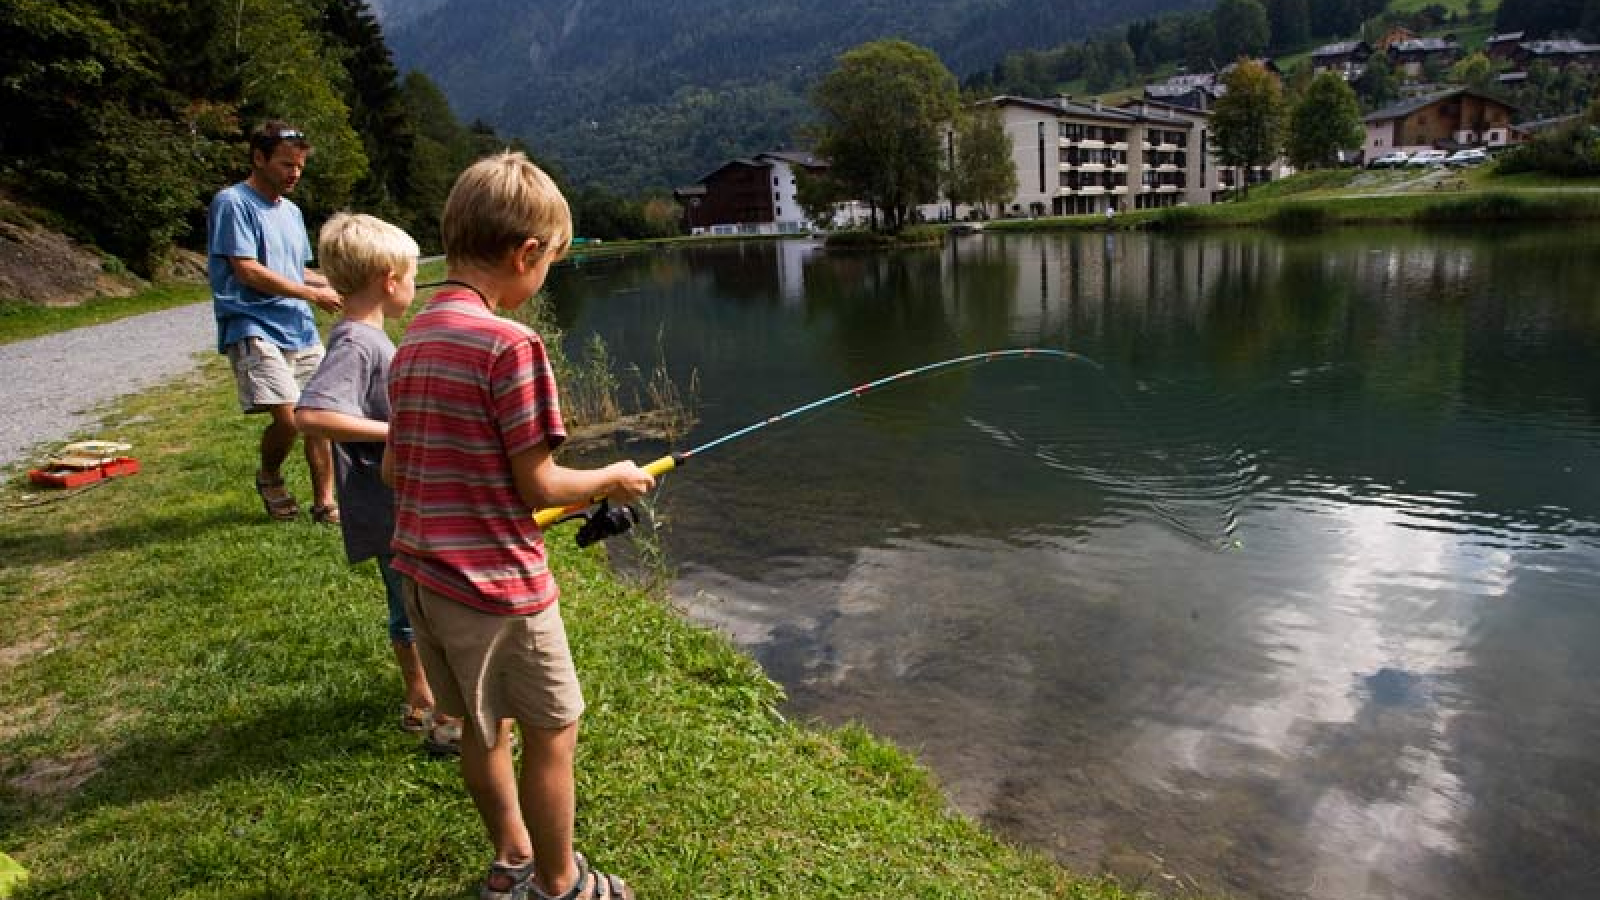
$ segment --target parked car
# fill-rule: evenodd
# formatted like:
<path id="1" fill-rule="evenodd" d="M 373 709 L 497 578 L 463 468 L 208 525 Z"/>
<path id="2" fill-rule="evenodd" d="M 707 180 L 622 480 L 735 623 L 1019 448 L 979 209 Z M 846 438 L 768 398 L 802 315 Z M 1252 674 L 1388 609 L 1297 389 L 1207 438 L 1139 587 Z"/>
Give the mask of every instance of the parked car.
<path id="1" fill-rule="evenodd" d="M 1413 154 L 1406 163 L 1407 166 L 1418 167 L 1430 167 L 1444 164 L 1449 154 L 1442 150 L 1432 149 L 1425 149 Z"/>
<path id="2" fill-rule="evenodd" d="M 1409 159 L 1409 154 L 1403 151 L 1394 151 L 1375 158 L 1367 164 L 1369 168 L 1391 168 L 1405 165 Z"/>
<path id="3" fill-rule="evenodd" d="M 1486 162 L 1490 159 L 1487 150 L 1480 148 L 1470 148 L 1456 151 L 1445 159 L 1445 164 L 1452 167 L 1464 167 L 1478 165 Z"/>

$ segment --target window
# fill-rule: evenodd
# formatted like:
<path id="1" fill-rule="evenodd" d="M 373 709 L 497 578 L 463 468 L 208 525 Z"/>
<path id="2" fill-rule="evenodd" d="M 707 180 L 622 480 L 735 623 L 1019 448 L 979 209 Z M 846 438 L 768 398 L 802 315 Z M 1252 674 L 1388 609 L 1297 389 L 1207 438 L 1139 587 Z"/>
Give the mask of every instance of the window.
<path id="1" fill-rule="evenodd" d="M 776 187 L 780 185 L 780 181 L 778 177 L 774 175 L 773 181 L 773 185 Z"/>

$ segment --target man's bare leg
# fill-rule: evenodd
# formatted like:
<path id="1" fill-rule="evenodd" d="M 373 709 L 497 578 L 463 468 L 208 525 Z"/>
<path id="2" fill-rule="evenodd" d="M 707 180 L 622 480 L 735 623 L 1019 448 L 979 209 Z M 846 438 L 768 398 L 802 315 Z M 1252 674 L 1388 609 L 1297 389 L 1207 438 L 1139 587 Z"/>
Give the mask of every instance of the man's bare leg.
<path id="1" fill-rule="evenodd" d="M 260 443 L 260 476 L 267 480 L 277 480 L 282 478 L 282 468 L 299 434 L 294 424 L 292 404 L 280 404 L 268 408 L 272 420 L 263 432 Z"/>

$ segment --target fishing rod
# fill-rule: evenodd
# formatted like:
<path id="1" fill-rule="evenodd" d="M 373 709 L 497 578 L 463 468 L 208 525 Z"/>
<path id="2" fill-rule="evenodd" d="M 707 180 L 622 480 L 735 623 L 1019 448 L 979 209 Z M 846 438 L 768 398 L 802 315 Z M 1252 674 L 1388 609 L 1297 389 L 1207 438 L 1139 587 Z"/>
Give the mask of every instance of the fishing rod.
<path id="1" fill-rule="evenodd" d="M 699 455 L 768 427 L 850 398 L 857 398 L 888 385 L 963 365 L 1012 358 L 1054 358 L 1068 360 L 1087 358 L 1067 351 L 1039 348 L 1022 348 L 988 351 L 953 358 L 902 371 L 813 401 L 751 424 L 686 451 L 666 455 L 642 467 L 653 476 L 660 477 Z M 539 509 L 533 519 L 541 529 L 570 519 L 581 518 L 585 521 L 578 534 L 579 547 L 628 531 L 639 517 L 631 507 L 611 507 L 604 497 L 596 497 L 586 503 Z"/>

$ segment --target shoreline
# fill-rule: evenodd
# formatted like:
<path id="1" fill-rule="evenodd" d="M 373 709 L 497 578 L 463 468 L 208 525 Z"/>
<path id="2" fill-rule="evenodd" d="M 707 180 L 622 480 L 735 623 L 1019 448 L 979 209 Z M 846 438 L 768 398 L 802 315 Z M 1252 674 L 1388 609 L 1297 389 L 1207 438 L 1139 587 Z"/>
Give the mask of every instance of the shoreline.
<path id="1" fill-rule="evenodd" d="M 345 564 L 336 532 L 310 524 L 266 522 L 248 481 L 259 423 L 238 413 L 220 357 L 211 356 L 193 373 L 118 400 L 106 415 L 107 427 L 136 446 L 143 471 L 36 507 L 15 502 L 29 490 L 14 467 L 0 491 L 0 614 L 8 623 L 0 664 L 11 702 L 0 714 L 0 818 L 8 822 L 5 852 L 32 873 L 17 896 L 162 898 L 215 890 L 219 871 L 285 896 L 389 896 L 401 885 L 418 897 L 459 897 L 481 878 L 481 831 L 454 764 L 429 760 L 392 722 L 400 688 L 384 633 L 376 573 Z M 1103 878 L 1074 875 L 1037 850 L 1014 845 L 958 812 L 926 766 L 862 728 L 791 722 L 780 711 L 784 691 L 724 635 L 690 622 L 654 590 L 624 581 L 600 549 L 577 550 L 569 525 L 551 530 L 548 543 L 589 704 L 579 762 L 579 842 L 592 858 L 627 877 L 644 896 L 734 896 L 756 883 L 775 896 L 1005 896 L 1128 900 L 1141 894 Z M 307 495 L 305 466 L 290 464 L 290 490 Z"/>

